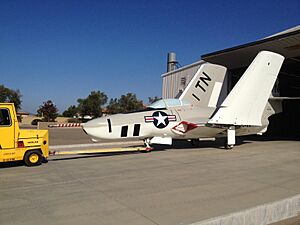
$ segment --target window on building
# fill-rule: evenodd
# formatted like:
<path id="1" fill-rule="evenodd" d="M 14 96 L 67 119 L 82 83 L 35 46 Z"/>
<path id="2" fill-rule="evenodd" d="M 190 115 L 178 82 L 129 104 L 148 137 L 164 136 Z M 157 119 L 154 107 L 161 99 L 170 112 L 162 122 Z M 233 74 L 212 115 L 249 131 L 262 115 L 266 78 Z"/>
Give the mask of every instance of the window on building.
<path id="1" fill-rule="evenodd" d="M 185 87 L 186 85 L 186 77 L 181 77 L 181 86 Z"/>

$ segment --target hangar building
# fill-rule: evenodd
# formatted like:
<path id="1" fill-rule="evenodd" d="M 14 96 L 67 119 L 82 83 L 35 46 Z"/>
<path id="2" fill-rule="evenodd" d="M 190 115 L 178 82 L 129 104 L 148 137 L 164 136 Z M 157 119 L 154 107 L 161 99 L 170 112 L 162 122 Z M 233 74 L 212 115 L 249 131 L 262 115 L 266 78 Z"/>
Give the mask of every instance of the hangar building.
<path id="1" fill-rule="evenodd" d="M 226 49 L 202 55 L 200 60 L 194 63 L 180 68 L 176 68 L 176 56 L 173 52 L 168 54 L 168 70 L 169 72 L 162 74 L 163 82 L 162 98 L 178 98 L 195 74 L 198 69 L 203 63 L 208 62 L 222 65 L 228 68 L 228 72 L 225 78 L 224 93 L 228 93 L 233 87 L 251 62 L 258 53 L 263 50 L 269 50 L 281 54 L 286 57 L 279 74 L 278 79 L 273 90 L 273 96 L 284 97 L 300 97 L 300 25 L 289 29 L 263 39 Z M 269 117 L 270 123 L 269 128 L 267 133 L 272 135 L 289 136 L 300 136 L 300 100 L 283 100 L 283 112 Z"/>

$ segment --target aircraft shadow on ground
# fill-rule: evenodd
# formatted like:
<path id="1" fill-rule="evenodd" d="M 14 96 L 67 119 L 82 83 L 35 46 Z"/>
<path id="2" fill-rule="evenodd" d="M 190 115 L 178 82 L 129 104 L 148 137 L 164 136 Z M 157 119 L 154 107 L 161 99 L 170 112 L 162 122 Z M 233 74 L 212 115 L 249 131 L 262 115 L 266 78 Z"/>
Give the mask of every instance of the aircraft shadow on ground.
<path id="1" fill-rule="evenodd" d="M 161 151 L 171 149 L 179 149 L 177 150 L 183 149 L 200 148 L 198 149 L 205 148 L 212 148 L 222 150 L 226 150 L 225 145 L 227 140 L 224 136 L 224 138 L 219 138 L 214 141 L 201 141 L 197 143 L 199 144 L 193 145 L 192 144 L 192 143 L 185 140 L 175 140 L 173 141 L 173 145 L 169 146 L 161 145 L 154 145 L 155 152 L 156 151 Z M 238 147 L 239 146 L 249 144 L 255 142 L 259 142 L 280 141 L 300 141 L 300 137 L 294 136 L 296 137 L 284 137 L 266 136 L 252 135 L 248 135 L 246 136 L 242 136 L 236 137 L 236 143 L 234 148 Z"/>
<path id="2" fill-rule="evenodd" d="M 189 142 L 185 140 L 174 140 L 172 146 L 162 145 L 153 145 L 154 149 L 152 152 L 166 151 L 171 150 L 197 149 L 201 150 L 201 148 L 211 148 L 223 151 L 227 151 L 224 146 L 226 142 L 226 138 L 219 138 L 214 141 L 200 141 L 198 145 L 194 146 Z M 250 135 L 248 136 L 237 137 L 236 142 L 235 148 L 239 147 L 238 146 L 250 144 L 254 142 L 279 141 L 285 140 L 288 141 L 300 141 L 300 137 L 272 137 L 264 136 Z M 88 158 L 105 157 L 121 155 L 146 154 L 150 153 L 141 151 L 142 152 L 136 151 L 138 152 L 123 152 L 105 153 L 101 153 L 83 154 L 65 157 L 59 158 L 50 159 L 50 161 L 61 161 L 79 159 Z M 141 147 L 139 146 L 128 146 L 131 147 Z"/>
<path id="3" fill-rule="evenodd" d="M 67 157 L 63 155 L 57 156 L 55 156 L 59 158 L 49 158 L 48 161 L 63 161 L 79 159 L 90 158 L 104 157 L 122 155 L 127 155 L 140 154 L 144 152 L 135 152 L 129 151 L 127 152 L 123 152 L 105 153 L 88 153 L 69 155 Z M 15 161 L 13 162 L 8 162 L 0 163 L 0 169 L 2 169 L 26 166 L 23 161 Z"/>
<path id="4" fill-rule="evenodd" d="M 165 145 L 152 145 L 153 149 L 153 150 L 149 152 L 147 151 L 138 151 L 134 152 L 130 151 L 126 152 L 122 151 L 123 152 L 105 153 L 85 153 L 81 154 L 73 155 L 66 157 L 62 155 L 60 159 L 59 155 L 58 158 L 53 158 L 48 161 L 62 161 L 87 158 L 105 157 L 121 155 L 125 155 L 144 154 L 148 154 L 152 152 L 156 152 L 172 150 L 181 150 L 193 148 L 205 148 L 209 147 L 218 149 L 222 149 L 219 147 L 221 146 L 217 140 L 217 145 L 215 141 L 206 141 L 200 142 L 199 146 L 194 146 L 189 142 L 185 140 L 175 140 L 171 146 Z M 142 147 L 140 146 L 132 145 L 134 146 L 127 146 L 130 147 Z"/>
<path id="5" fill-rule="evenodd" d="M 162 145 L 153 145 L 154 149 L 153 152 L 166 151 L 171 150 L 197 149 L 201 150 L 201 148 L 211 148 L 219 150 L 227 151 L 224 146 L 226 142 L 226 138 L 219 138 L 214 141 L 201 141 L 196 145 L 193 146 L 191 143 L 185 140 L 174 140 L 172 146 Z M 78 159 L 90 158 L 105 157 L 121 155 L 147 154 L 150 152 L 140 151 L 135 152 L 129 151 L 127 152 L 101 153 L 87 153 L 67 156 L 57 156 L 57 158 L 50 158 L 49 161 L 62 161 Z M 251 135 L 247 136 L 237 137 L 236 142 L 235 148 L 242 145 L 246 145 L 255 142 L 283 141 L 300 141 L 300 137 L 284 137 L 264 136 Z M 21 160 L 16 162 L 12 162 L 0 163 L 0 169 L 10 168 L 15 167 L 26 166 Z M 139 146 L 129 146 L 132 147 L 141 147 Z"/>
<path id="6" fill-rule="evenodd" d="M 49 161 L 64 161 L 77 159 L 92 158 L 107 157 L 112 156 L 125 155 L 129 155 L 140 154 L 143 152 L 135 152 L 130 151 L 126 152 L 122 152 L 106 153 L 85 153 L 73 155 L 66 157 L 62 155 L 63 156 L 56 156 L 59 158 L 50 158 Z"/>

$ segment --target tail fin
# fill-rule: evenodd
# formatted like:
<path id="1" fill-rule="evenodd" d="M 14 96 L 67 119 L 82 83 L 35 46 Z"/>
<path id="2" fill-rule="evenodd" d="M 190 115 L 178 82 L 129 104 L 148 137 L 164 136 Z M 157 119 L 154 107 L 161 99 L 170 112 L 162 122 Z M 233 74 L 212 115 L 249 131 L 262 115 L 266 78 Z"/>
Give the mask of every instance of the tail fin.
<path id="1" fill-rule="evenodd" d="M 221 105 L 221 107 L 210 120 L 209 123 L 214 124 L 244 125 L 261 126 L 261 120 L 263 112 L 265 108 L 272 89 L 276 80 L 284 59 L 284 57 L 275 53 L 267 51 L 263 51 L 258 54 L 229 94 Z"/>
<path id="2" fill-rule="evenodd" d="M 221 91 L 222 86 L 227 69 L 225 67 L 215 64 L 205 63 L 199 68 L 195 75 L 181 95 L 179 99 L 186 101 L 196 106 L 209 107 L 216 107 L 217 102 Z"/>

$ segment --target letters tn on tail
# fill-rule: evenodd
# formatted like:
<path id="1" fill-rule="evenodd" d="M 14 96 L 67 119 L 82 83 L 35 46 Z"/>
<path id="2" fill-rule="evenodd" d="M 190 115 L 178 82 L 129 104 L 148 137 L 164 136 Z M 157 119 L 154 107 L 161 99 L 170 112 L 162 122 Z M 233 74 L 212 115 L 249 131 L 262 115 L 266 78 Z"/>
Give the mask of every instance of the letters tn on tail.
<path id="1" fill-rule="evenodd" d="M 263 112 L 275 82 L 277 78 L 284 59 L 283 55 L 267 51 L 263 51 L 258 54 L 229 94 L 224 101 L 219 109 L 214 116 L 210 119 L 208 123 L 212 124 L 240 126 L 262 126 L 261 120 Z"/>
<path id="2" fill-rule="evenodd" d="M 181 95 L 179 99 L 190 103 L 195 106 L 206 107 L 216 107 L 219 97 L 224 79 L 227 70 L 226 67 L 214 64 L 209 63 L 205 63 L 200 66 L 195 75 Z"/>

